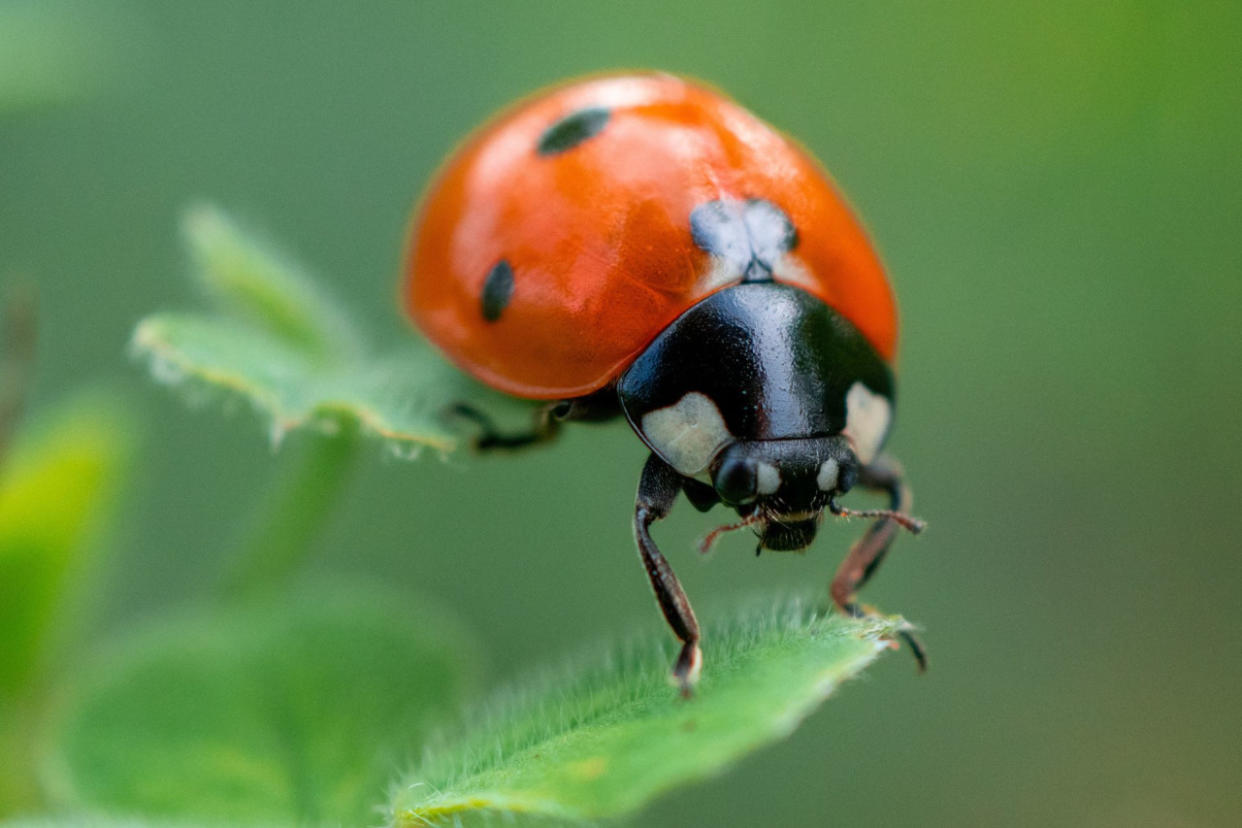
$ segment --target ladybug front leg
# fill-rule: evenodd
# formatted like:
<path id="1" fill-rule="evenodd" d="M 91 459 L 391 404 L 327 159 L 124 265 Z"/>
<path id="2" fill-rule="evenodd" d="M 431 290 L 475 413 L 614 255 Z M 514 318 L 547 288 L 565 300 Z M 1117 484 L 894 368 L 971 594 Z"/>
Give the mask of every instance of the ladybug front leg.
<path id="1" fill-rule="evenodd" d="M 839 568 L 830 586 L 830 594 L 835 604 L 845 613 L 853 617 L 862 617 L 868 613 L 857 603 L 857 592 L 869 581 L 885 558 L 903 524 L 891 517 L 882 517 L 870 526 L 866 532 L 854 545 Z M 872 490 L 882 491 L 889 495 L 891 511 L 904 515 L 912 504 L 912 492 L 904 479 L 901 465 L 891 458 L 882 456 L 860 470 L 859 485 Z M 898 634 L 910 647 L 921 673 L 928 666 L 925 648 L 909 631 L 902 631 Z M 915 531 L 921 530 L 921 524 L 917 524 Z"/>
<path id="2" fill-rule="evenodd" d="M 689 697 L 701 670 L 700 633 L 698 623 L 689 601 L 672 569 L 652 539 L 649 530 L 652 523 L 668 515 L 682 487 L 682 478 L 668 465 L 653 453 L 644 466 L 637 492 L 634 523 L 635 535 L 641 558 L 659 605 L 669 625 L 683 645 L 673 669 L 673 675 L 685 697 Z"/>

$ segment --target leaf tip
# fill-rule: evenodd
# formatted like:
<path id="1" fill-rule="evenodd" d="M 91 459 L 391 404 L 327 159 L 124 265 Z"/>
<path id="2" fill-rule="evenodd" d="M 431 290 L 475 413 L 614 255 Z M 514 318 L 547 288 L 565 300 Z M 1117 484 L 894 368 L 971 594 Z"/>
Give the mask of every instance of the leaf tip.
<path id="1" fill-rule="evenodd" d="M 208 244 L 212 239 L 217 238 L 220 234 L 230 232 L 231 223 L 222 209 L 213 202 L 206 200 L 197 200 L 189 203 L 183 210 L 180 221 L 181 233 L 188 243 L 195 246 Z"/>

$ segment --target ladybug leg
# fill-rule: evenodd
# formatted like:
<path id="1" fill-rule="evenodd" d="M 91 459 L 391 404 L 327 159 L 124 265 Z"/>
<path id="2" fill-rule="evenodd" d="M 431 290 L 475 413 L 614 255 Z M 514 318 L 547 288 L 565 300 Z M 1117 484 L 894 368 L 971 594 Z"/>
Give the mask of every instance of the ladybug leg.
<path id="1" fill-rule="evenodd" d="M 553 440 L 558 433 L 561 423 L 566 421 L 605 422 L 621 414 L 615 390 L 610 386 L 591 394 L 576 398 L 549 402 L 536 408 L 531 429 L 525 432 L 510 434 L 502 433 L 491 418 L 485 413 L 467 403 L 460 402 L 448 407 L 447 415 L 469 420 L 478 427 L 479 433 L 474 442 L 475 448 L 482 451 L 516 449 Z"/>
<path id="2" fill-rule="evenodd" d="M 682 487 L 681 477 L 653 453 L 646 462 L 641 476 L 636 499 L 634 531 L 641 558 L 659 605 L 669 625 L 683 645 L 672 671 L 684 697 L 689 697 L 698 678 L 702 660 L 699 645 L 700 633 L 698 623 L 689 601 L 672 569 L 652 539 L 649 530 L 652 523 L 668 515 Z"/>
<path id="3" fill-rule="evenodd" d="M 869 581 L 885 558 L 901 526 L 899 522 L 890 518 L 881 518 L 871 525 L 866 532 L 854 545 L 839 568 L 830 586 L 830 594 L 835 604 L 845 613 L 853 617 L 862 617 L 868 614 L 857 602 L 857 592 Z M 860 470 L 859 484 L 869 489 L 889 494 L 890 508 L 893 512 L 907 513 L 912 503 L 912 492 L 905 482 L 900 464 L 888 457 L 882 456 Z M 917 662 L 919 672 L 925 671 L 927 666 L 926 649 L 911 632 L 903 630 L 898 634 L 909 646 Z"/>
<path id="4" fill-rule="evenodd" d="M 505 434 L 499 431 L 494 422 L 487 414 L 466 403 L 455 403 L 448 411 L 449 415 L 468 420 L 478 426 L 479 432 L 474 441 L 475 448 L 481 451 L 516 449 L 549 441 L 556 436 L 562 418 L 558 414 L 559 407 L 564 407 L 564 402 L 541 406 L 536 410 L 531 431 L 512 434 Z"/>
<path id="5" fill-rule="evenodd" d="M 690 478 L 683 478 L 680 482 L 687 499 L 699 512 L 707 512 L 721 502 L 720 498 L 714 487 L 708 485 L 698 480 Z"/>

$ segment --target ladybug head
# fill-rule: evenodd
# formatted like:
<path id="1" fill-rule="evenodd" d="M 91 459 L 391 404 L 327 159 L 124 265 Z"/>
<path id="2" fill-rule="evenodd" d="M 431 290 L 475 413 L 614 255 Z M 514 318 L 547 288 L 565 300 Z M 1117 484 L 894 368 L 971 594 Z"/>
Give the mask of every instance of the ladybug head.
<path id="1" fill-rule="evenodd" d="M 725 504 L 737 510 L 747 525 L 754 524 L 760 528 L 760 547 L 780 551 L 804 549 L 814 539 L 822 511 L 853 486 L 858 478 L 860 464 L 843 436 L 734 442 L 719 453 L 709 469 L 715 492 Z"/>
<path id="2" fill-rule="evenodd" d="M 651 452 L 686 481 L 682 487 L 700 509 L 719 501 L 737 510 L 743 521 L 713 533 L 749 525 L 759 530 L 761 549 L 800 550 L 812 543 L 824 509 L 843 515 L 851 512 L 836 506 L 836 498 L 851 489 L 880 449 L 891 423 L 893 385 L 889 368 L 858 330 L 820 299 L 792 286 L 773 281 L 747 281 L 719 290 L 692 306 L 656 337 L 617 379 L 616 390 L 622 411 Z"/>

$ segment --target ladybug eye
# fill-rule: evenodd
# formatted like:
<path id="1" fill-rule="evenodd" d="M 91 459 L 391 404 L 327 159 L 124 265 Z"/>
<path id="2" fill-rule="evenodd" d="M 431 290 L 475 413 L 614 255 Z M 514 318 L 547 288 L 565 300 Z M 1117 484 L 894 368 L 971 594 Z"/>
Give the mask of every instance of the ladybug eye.
<path id="1" fill-rule="evenodd" d="M 757 495 L 758 483 L 756 465 L 750 460 L 731 458 L 725 460 L 715 474 L 714 485 L 723 500 L 731 504 L 742 504 L 754 500 Z"/>
<path id="2" fill-rule="evenodd" d="M 841 463 L 837 476 L 836 487 L 836 491 L 843 494 L 851 490 L 857 482 L 859 475 L 859 469 L 858 465 L 852 462 Z"/>

